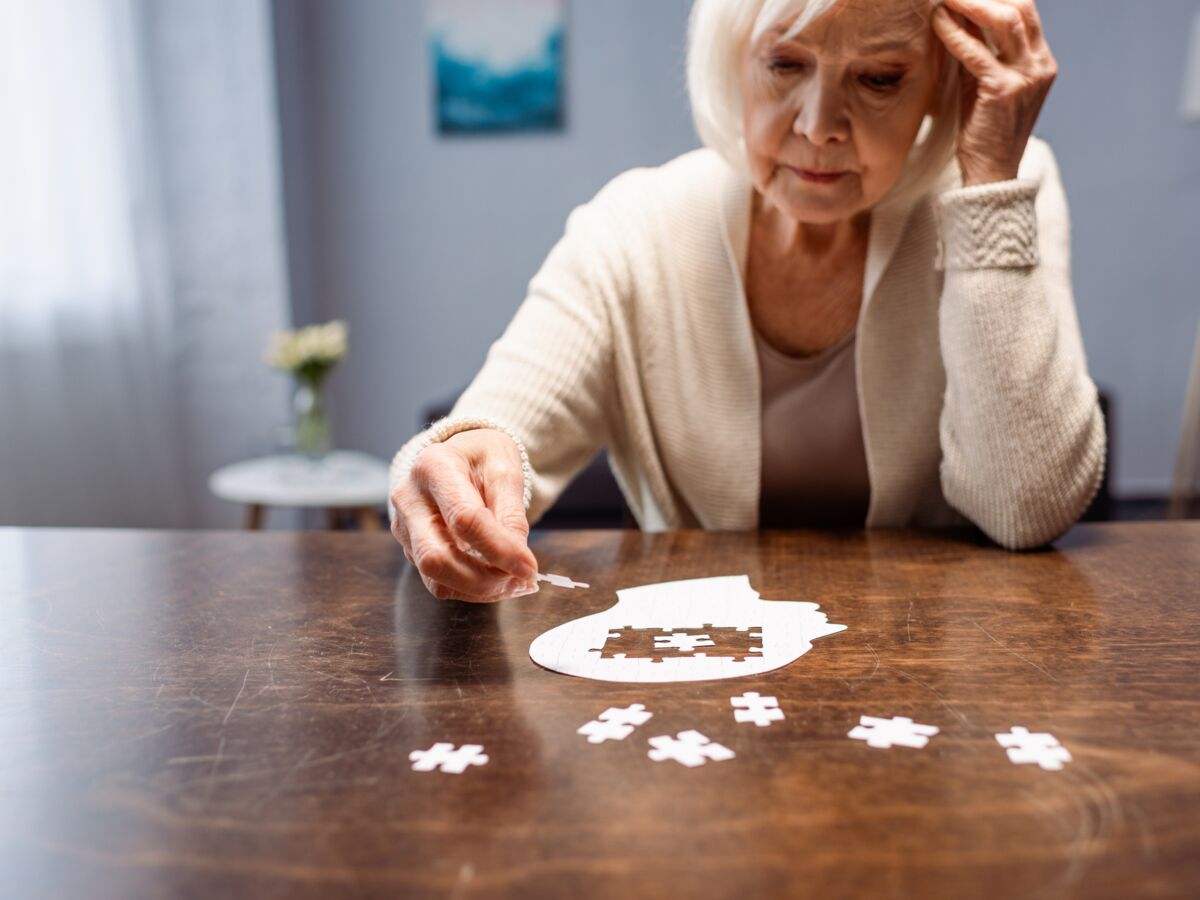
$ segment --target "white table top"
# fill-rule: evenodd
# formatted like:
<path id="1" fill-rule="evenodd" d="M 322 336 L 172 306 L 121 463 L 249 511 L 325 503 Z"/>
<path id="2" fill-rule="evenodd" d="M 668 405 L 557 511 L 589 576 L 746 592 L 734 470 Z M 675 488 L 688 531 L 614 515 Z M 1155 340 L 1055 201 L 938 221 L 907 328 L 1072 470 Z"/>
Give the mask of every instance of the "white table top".
<path id="1" fill-rule="evenodd" d="M 247 504 L 349 508 L 384 504 L 388 495 L 388 466 L 384 461 L 370 455 L 354 451 L 335 450 L 317 463 L 297 455 L 275 455 L 244 461 L 223 467 L 211 475 L 208 484 L 211 492 L 222 499 Z"/>

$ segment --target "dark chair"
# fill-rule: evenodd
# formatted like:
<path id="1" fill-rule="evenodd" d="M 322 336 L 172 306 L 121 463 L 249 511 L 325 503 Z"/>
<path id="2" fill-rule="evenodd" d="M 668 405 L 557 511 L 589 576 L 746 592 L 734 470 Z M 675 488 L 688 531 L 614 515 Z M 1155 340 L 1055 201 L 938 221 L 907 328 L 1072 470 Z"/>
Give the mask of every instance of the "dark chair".
<path id="1" fill-rule="evenodd" d="M 1113 517 L 1113 501 L 1110 487 L 1114 461 L 1113 444 L 1112 407 L 1110 395 L 1103 390 L 1098 390 L 1098 398 L 1104 421 L 1106 439 L 1106 453 L 1104 474 L 1100 487 L 1095 497 L 1081 518 L 1081 521 L 1110 521 Z"/>

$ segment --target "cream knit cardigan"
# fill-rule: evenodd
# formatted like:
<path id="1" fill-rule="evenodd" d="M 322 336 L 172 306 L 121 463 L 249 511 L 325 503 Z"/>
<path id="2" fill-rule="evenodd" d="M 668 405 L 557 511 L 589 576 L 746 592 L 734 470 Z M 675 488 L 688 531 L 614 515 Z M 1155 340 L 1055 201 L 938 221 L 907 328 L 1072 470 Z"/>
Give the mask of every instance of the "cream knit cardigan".
<path id="1" fill-rule="evenodd" d="M 650 531 L 684 528 L 749 530 L 757 528 L 761 461 L 760 375 L 742 280 L 753 188 L 714 151 L 699 148 L 657 167 L 625 171 L 570 214 L 563 235 L 529 284 L 528 296 L 449 416 L 404 444 L 390 467 L 393 490 L 425 445 L 471 427 L 497 427 L 510 434 L 523 454 L 528 518 L 534 523 L 601 446 L 607 447 L 615 476 L 641 528 Z M 1033 138 L 1014 181 L 963 188 L 956 163 L 924 199 L 873 209 L 855 354 L 859 402 L 871 489 L 867 527 L 976 525 L 997 543 L 1012 549 L 1041 546 L 1063 534 L 1084 511 L 1101 482 L 1106 440 L 1095 386 L 1089 378 L 1070 285 L 1068 209 L 1050 146 Z"/>

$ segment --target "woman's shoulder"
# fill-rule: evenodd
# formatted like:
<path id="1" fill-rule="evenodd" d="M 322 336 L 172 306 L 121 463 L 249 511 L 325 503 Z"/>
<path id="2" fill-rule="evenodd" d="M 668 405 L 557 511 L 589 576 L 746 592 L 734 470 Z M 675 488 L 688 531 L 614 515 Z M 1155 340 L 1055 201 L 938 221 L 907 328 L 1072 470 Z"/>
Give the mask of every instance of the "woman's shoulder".
<path id="1" fill-rule="evenodd" d="M 702 147 L 685 152 L 656 166 L 641 166 L 628 169 L 611 178 L 596 194 L 588 205 L 597 209 L 625 215 L 632 213 L 648 214 L 665 211 L 695 213 L 709 207 L 716 209 L 725 186 L 733 175 L 733 171 L 720 155 L 711 149 Z"/>
<path id="2" fill-rule="evenodd" d="M 609 179 L 590 200 L 576 207 L 567 218 L 567 245 L 577 251 L 576 259 L 619 286 L 613 294 L 636 304 L 642 296 L 641 285 L 661 285 L 663 278 L 690 268 L 695 261 L 712 261 L 723 252 L 721 222 L 722 201 L 736 195 L 737 177 L 733 169 L 713 150 L 696 148 L 657 165 L 630 168 Z M 663 299 L 658 291 L 650 291 L 656 304 Z"/>

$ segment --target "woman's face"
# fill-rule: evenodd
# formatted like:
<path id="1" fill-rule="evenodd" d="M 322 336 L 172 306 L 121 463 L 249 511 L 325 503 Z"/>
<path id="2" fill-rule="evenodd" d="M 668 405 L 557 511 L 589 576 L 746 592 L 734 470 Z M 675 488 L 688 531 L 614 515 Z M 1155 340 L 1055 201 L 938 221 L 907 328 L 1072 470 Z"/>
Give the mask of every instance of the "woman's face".
<path id="1" fill-rule="evenodd" d="M 926 4 L 912 0 L 842 0 L 789 42 L 779 42 L 791 20 L 786 20 L 743 51 L 740 76 L 745 144 L 753 182 L 766 199 L 797 221 L 815 224 L 837 222 L 874 206 L 897 181 L 925 114 L 932 112 L 941 62 L 940 46 L 929 24 Z"/>

